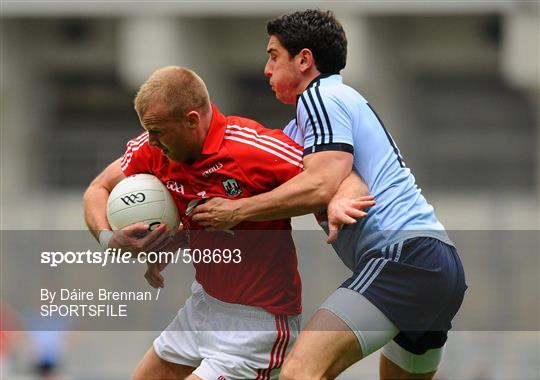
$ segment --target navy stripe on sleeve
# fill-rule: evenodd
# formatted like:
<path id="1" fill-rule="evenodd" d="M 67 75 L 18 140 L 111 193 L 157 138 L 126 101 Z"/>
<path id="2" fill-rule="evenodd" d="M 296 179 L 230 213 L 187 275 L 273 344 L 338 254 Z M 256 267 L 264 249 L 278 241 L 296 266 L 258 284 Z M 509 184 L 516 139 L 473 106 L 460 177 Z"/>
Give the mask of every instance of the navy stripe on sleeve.
<path id="1" fill-rule="evenodd" d="M 320 128 L 321 141 L 317 142 L 314 143 L 316 144 L 322 144 L 327 143 L 325 136 L 324 126 L 321 117 L 317 108 L 317 105 L 313 97 L 310 89 L 309 89 L 305 92 L 307 92 L 310 102 L 314 110 L 314 112 L 317 118 L 318 124 Z M 314 129 L 316 128 L 315 126 Z"/>
<path id="2" fill-rule="evenodd" d="M 315 87 L 315 91 L 321 105 L 322 110 L 325 118 L 329 136 L 328 143 L 333 143 L 333 133 L 331 123 L 327 112 L 322 99 L 319 88 L 320 86 L 320 80 Z"/>
<path id="3" fill-rule="evenodd" d="M 314 153 L 324 151 L 340 151 L 347 152 L 353 154 L 354 154 L 354 149 L 352 145 L 345 143 L 331 143 L 333 144 L 329 144 L 315 145 L 305 149 L 303 153 L 303 157 L 304 156 Z"/>
<path id="4" fill-rule="evenodd" d="M 316 126 L 313 117 L 312 113 L 311 113 L 304 95 L 300 95 L 302 96 L 300 97 L 308 115 L 310 122 L 311 122 L 314 135 L 314 145 L 318 144 L 318 136 Z"/>

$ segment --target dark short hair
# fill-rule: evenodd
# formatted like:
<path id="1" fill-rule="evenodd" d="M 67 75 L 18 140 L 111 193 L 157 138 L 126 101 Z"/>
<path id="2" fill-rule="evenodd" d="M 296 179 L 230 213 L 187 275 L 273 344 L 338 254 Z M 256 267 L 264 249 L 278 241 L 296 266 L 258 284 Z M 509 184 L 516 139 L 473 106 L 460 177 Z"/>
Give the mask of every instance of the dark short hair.
<path id="1" fill-rule="evenodd" d="M 297 55 L 302 49 L 307 48 L 313 53 L 317 69 L 323 74 L 330 73 L 337 73 L 346 66 L 347 46 L 347 41 L 345 33 L 341 24 L 335 17 L 332 11 L 325 11 L 309 9 L 307 10 L 286 14 L 272 20 L 267 23 L 267 33 L 271 36 L 275 36 L 285 48 L 291 56 Z"/>

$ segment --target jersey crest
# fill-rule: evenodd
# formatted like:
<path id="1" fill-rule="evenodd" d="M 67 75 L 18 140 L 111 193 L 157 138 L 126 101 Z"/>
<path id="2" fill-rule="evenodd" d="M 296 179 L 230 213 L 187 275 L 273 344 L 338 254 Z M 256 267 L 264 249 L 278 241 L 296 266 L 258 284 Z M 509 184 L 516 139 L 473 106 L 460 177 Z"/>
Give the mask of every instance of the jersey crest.
<path id="1" fill-rule="evenodd" d="M 234 178 L 230 178 L 222 182 L 222 184 L 224 188 L 227 195 L 231 197 L 237 197 L 241 195 L 242 193 L 242 189 Z"/>

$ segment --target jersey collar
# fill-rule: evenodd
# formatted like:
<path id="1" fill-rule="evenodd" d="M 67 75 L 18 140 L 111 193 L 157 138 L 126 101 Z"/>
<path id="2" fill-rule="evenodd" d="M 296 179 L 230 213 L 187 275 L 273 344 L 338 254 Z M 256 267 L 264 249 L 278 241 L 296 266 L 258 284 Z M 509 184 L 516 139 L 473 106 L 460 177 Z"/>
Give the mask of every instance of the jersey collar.
<path id="1" fill-rule="evenodd" d="M 328 82 L 333 82 L 337 80 L 337 81 L 342 82 L 342 78 L 340 74 L 338 73 L 324 73 L 326 74 L 321 74 L 315 78 L 310 82 L 306 88 L 306 90 L 311 87 L 315 85 L 316 83 L 321 82 L 322 79 L 329 78 L 329 79 L 324 81 L 325 83 Z"/>
<path id="2" fill-rule="evenodd" d="M 211 105 L 212 109 L 212 117 L 208 133 L 205 139 L 202 150 L 202 154 L 207 155 L 217 153 L 219 150 L 223 141 L 224 136 L 226 127 L 226 117 L 222 114 L 220 112 L 216 106 L 212 103 Z"/>
<path id="3" fill-rule="evenodd" d="M 324 73 L 326 74 L 321 74 L 316 77 L 311 81 L 303 92 L 296 97 L 296 104 L 298 104 L 298 102 L 303 93 L 311 87 L 312 87 L 317 83 L 319 83 L 319 87 L 321 85 L 321 81 L 324 83 L 322 84 L 331 83 L 335 83 L 333 82 L 341 83 L 343 82 L 342 77 L 339 73 Z M 326 80 L 322 81 L 324 78 Z"/>

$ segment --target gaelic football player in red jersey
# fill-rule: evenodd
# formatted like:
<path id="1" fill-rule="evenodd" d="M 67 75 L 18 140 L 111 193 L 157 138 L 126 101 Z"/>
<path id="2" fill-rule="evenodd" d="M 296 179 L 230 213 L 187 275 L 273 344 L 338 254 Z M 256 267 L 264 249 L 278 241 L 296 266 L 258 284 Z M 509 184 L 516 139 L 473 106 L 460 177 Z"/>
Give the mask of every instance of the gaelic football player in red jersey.
<path id="1" fill-rule="evenodd" d="M 133 379 L 268 379 L 277 377 L 285 356 L 299 332 L 299 317 L 301 310 L 301 286 L 295 249 L 290 231 L 290 218 L 264 222 L 247 222 L 238 224 L 231 233 L 219 232 L 209 233 L 192 221 L 188 208 L 194 201 L 217 196 L 231 199 L 247 197 L 267 191 L 289 180 L 302 171 L 302 149 L 279 130 L 269 130 L 254 121 L 240 117 L 225 117 L 210 101 L 204 82 L 192 71 L 179 67 L 166 67 L 155 72 L 141 87 L 135 100 L 135 107 L 145 132 L 128 143 L 125 155 L 111 164 L 92 182 L 85 194 L 84 201 L 86 221 L 91 231 L 103 246 L 126 249 L 132 252 L 155 251 L 172 243 L 166 227 L 162 225 L 140 238 L 148 227 L 140 223 L 112 234 L 106 216 L 106 204 L 109 193 L 120 180 L 132 174 L 147 173 L 157 176 L 170 190 L 180 211 L 184 228 L 189 229 L 189 246 L 193 249 L 229 250 L 237 253 L 230 262 L 194 262 L 196 277 L 192 287 L 192 294 L 167 328 L 154 342 L 135 370 Z M 160 273 L 164 265 L 149 265 L 146 278 L 153 287 L 162 287 L 165 281 Z M 365 207 L 374 203 L 368 198 Z"/>

